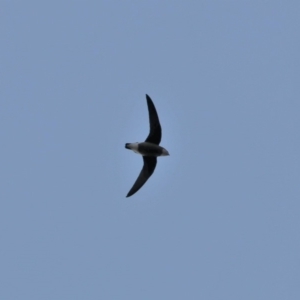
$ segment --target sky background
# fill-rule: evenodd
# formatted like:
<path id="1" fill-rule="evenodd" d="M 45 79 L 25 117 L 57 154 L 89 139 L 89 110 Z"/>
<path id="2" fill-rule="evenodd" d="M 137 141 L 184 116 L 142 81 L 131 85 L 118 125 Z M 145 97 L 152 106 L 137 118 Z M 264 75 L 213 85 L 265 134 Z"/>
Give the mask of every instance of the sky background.
<path id="1" fill-rule="evenodd" d="M 1 46 L 0 51 L 0 156 L 0 299 L 6 300 L 149 299 L 262 300 L 300 300 L 300 87 L 300 70 L 300 1 L 152 1 L 0 1 Z M 157 109 L 163 131 L 161 145 L 170 152 L 170 156 L 159 158 L 156 170 L 144 187 L 130 198 L 125 198 L 142 168 L 142 158 L 123 147 L 126 142 L 143 141 L 150 131 L 145 93 L 150 95 Z"/>

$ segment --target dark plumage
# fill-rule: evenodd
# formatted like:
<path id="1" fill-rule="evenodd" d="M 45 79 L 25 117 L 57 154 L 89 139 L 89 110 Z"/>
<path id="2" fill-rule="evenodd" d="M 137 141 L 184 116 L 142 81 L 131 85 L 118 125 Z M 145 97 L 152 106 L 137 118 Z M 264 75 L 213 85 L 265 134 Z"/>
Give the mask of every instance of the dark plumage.
<path id="1" fill-rule="evenodd" d="M 140 189 L 150 177 L 153 173 L 155 169 L 157 162 L 156 157 L 161 156 L 165 156 L 169 155 L 168 151 L 159 145 L 161 140 L 162 132 L 161 127 L 157 113 L 154 105 L 150 97 L 146 95 L 147 102 L 149 115 L 150 128 L 150 132 L 144 143 L 126 143 L 125 148 L 132 150 L 137 153 L 142 155 L 144 163 L 143 167 L 136 181 L 131 189 L 128 193 L 126 197 L 130 197 Z"/>
<path id="2" fill-rule="evenodd" d="M 150 177 L 153 173 L 155 169 L 157 162 L 157 161 L 156 157 L 152 156 L 143 156 L 144 165 L 137 179 L 132 187 L 128 193 L 126 197 L 130 197 L 140 189 Z"/>
<path id="3" fill-rule="evenodd" d="M 148 107 L 149 117 L 150 128 L 150 132 L 148 136 L 145 141 L 146 142 L 152 143 L 158 145 L 160 144 L 162 133 L 161 127 L 156 109 L 150 97 L 146 94 L 147 103 Z"/>

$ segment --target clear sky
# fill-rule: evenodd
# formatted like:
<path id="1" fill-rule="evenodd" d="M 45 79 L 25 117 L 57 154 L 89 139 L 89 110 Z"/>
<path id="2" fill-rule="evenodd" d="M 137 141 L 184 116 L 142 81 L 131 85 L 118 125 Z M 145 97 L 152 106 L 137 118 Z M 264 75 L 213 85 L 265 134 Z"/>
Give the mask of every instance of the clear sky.
<path id="1" fill-rule="evenodd" d="M 1 1 L 0 20 L 1 39 L 0 56 L 0 155 L 0 300 L 146 299 L 265 300 L 300 300 L 300 72 L 300 1 L 152 1 Z M 143 141 L 150 131 L 145 93 L 152 97 L 161 121 L 163 132 L 161 145 L 170 152 L 170 156 L 159 158 L 154 174 L 140 191 L 130 198 L 125 197 L 141 170 L 143 158 L 124 148 L 126 142 Z"/>

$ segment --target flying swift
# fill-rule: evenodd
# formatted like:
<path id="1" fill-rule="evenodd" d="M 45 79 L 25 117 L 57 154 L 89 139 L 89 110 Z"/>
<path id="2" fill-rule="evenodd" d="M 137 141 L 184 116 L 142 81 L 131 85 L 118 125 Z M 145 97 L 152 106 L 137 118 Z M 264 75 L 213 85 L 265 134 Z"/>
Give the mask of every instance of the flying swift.
<path id="1" fill-rule="evenodd" d="M 146 97 L 149 115 L 150 128 L 150 132 L 148 136 L 144 142 L 138 143 L 126 143 L 125 148 L 133 151 L 138 154 L 142 155 L 144 164 L 142 169 L 137 179 L 132 187 L 128 193 L 126 197 L 129 197 L 136 193 L 146 182 L 154 172 L 157 162 L 157 157 L 162 156 L 168 156 L 169 152 L 164 148 L 159 145 L 161 140 L 162 132 L 161 127 L 156 109 L 150 97 L 146 93 Z"/>

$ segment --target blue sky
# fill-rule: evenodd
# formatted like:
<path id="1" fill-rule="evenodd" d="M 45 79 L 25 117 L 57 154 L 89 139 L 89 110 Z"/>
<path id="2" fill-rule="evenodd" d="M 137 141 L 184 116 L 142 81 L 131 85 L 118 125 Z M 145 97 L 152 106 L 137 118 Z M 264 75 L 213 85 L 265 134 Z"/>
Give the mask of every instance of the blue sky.
<path id="1" fill-rule="evenodd" d="M 2 1 L 0 16 L 1 43 L 0 96 L 1 177 L 0 202 L 0 298 L 5 300 L 44 299 L 182 299 L 231 300 L 300 299 L 300 183 L 300 118 L 299 1 L 57 1 L 40 3 L 32 1 Z M 159 158 L 155 173 L 138 193 L 129 198 L 125 197 L 143 166 L 141 157 L 123 148 L 126 142 L 144 141 L 149 130 L 145 93 L 152 97 L 158 111 L 163 131 L 161 145 L 170 151 L 170 157 Z"/>

